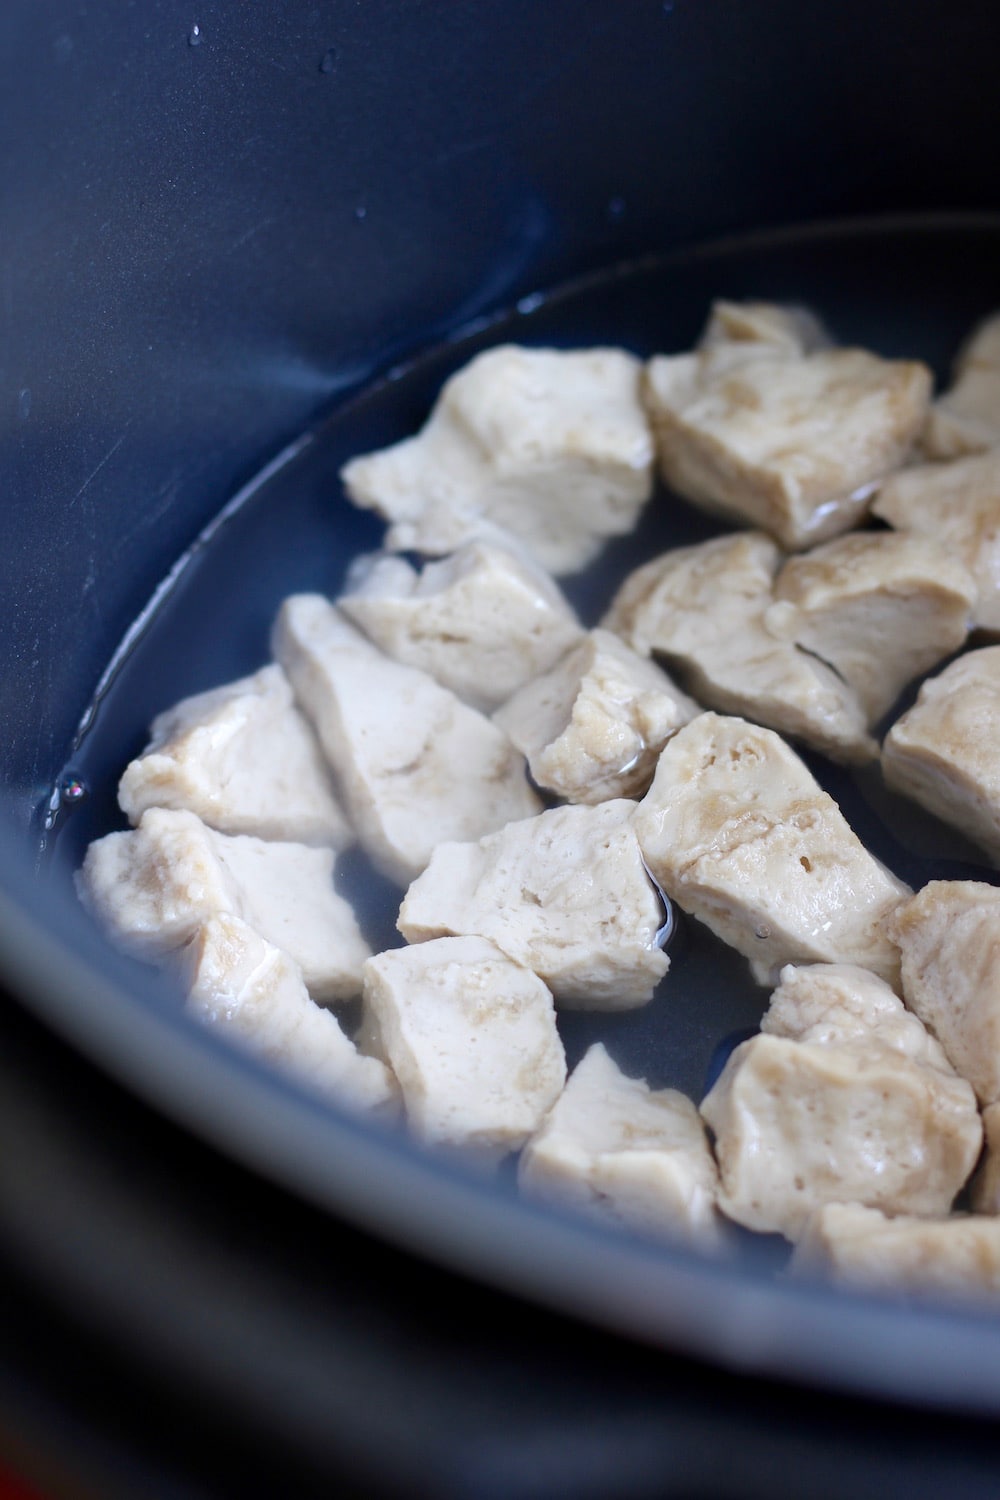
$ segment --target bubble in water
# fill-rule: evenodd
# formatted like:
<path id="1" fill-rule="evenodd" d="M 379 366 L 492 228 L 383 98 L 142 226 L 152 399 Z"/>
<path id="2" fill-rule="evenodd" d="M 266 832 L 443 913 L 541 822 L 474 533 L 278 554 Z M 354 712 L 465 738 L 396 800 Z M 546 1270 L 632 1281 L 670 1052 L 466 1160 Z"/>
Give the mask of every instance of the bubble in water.
<path id="1" fill-rule="evenodd" d="M 21 420 L 27 419 L 31 408 L 32 395 L 30 389 L 25 388 L 20 391 L 18 399 L 18 415 Z"/>
<path id="2" fill-rule="evenodd" d="M 324 74 L 330 74 L 335 70 L 337 59 L 337 54 L 335 48 L 329 48 L 324 54 L 319 65 L 319 71 Z"/>
<path id="3" fill-rule="evenodd" d="M 762 923 L 755 928 L 754 934 L 757 939 L 762 940 L 766 940 L 770 938 L 771 934 L 771 930 L 769 926 Z"/>
<path id="4" fill-rule="evenodd" d="M 188 37 L 188 44 L 192 47 L 196 47 L 200 45 L 202 40 L 202 35 L 200 26 L 194 23 Z"/>
<path id="5" fill-rule="evenodd" d="M 64 803 L 72 804 L 79 803 L 88 795 L 88 788 L 81 778 L 75 775 L 69 775 L 62 781 L 61 796 Z"/>

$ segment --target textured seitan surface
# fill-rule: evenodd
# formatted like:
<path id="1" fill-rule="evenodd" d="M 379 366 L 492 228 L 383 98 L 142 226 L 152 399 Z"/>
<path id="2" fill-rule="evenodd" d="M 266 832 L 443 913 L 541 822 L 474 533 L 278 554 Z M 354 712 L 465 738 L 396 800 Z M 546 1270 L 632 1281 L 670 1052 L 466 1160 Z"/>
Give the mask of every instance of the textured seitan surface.
<path id="1" fill-rule="evenodd" d="M 426 866 L 436 845 L 443 840 L 471 838 L 540 810 L 541 802 L 529 786 L 524 759 L 498 728 L 424 673 L 390 660 L 367 641 L 325 598 L 303 594 L 284 601 L 272 637 L 275 653 L 290 678 L 298 700 L 315 727 L 362 846 L 386 877 L 404 886 Z"/>
<path id="2" fill-rule="evenodd" d="M 994 864 L 1000 862 L 1000 645 L 968 652 L 922 685 L 915 704 L 893 724 L 882 746 L 882 768 L 887 786 L 919 802 L 930 812 L 960 830 L 983 849 Z"/>
<path id="3" fill-rule="evenodd" d="M 134 826 L 150 806 L 191 811 L 219 832 L 320 845 L 340 850 L 353 842 L 353 833 L 334 795 L 329 772 L 310 726 L 294 704 L 291 687 L 280 667 L 272 663 L 249 677 L 182 701 L 152 721 L 150 744 L 126 769 L 119 784 L 119 804 Z"/>
<path id="4" fill-rule="evenodd" d="M 342 1106 L 392 1116 L 398 1109 L 399 1091 L 394 1078 L 381 1061 L 361 1056 L 332 1013 L 320 1007 L 311 999 L 299 968 L 290 957 L 237 918 L 222 914 L 207 921 L 178 957 L 189 995 L 188 1009 L 194 1016 L 233 1043 L 244 1047 L 265 1062 Z"/>
<path id="5" fill-rule="evenodd" d="M 762 1024 L 762 1033 L 738 1046 L 702 1106 L 702 1115 L 715 1134 L 721 1182 L 720 1208 L 742 1225 L 796 1239 L 814 1209 L 827 1202 L 857 1202 L 897 1212 L 946 1213 L 976 1164 L 983 1134 L 973 1091 L 952 1069 L 941 1048 L 886 984 L 867 971 L 847 964 L 785 968 Z"/>
<path id="6" fill-rule="evenodd" d="M 719 1176 L 696 1108 L 688 1097 L 674 1089 L 650 1090 L 645 1081 L 625 1076 L 601 1044 L 594 1044 L 579 1063 L 536 1135 L 528 1142 L 519 1164 L 518 1183 L 526 1196 L 583 1211 L 600 1220 L 624 1226 L 650 1237 L 687 1240 L 705 1248 L 720 1244 L 720 1227 L 715 1208 Z"/>
<path id="7" fill-rule="evenodd" d="M 647 875 L 631 821 L 635 803 L 618 798 L 594 807 L 582 805 L 552 809 L 533 819 L 511 824 L 475 843 L 439 845 L 426 871 L 410 887 L 399 911 L 398 929 L 410 943 L 446 935 L 473 934 L 489 937 L 508 955 L 540 975 L 562 1006 L 616 1011 L 645 1004 L 670 965 L 656 939 L 665 919 L 661 899 Z"/>
<path id="8" fill-rule="evenodd" d="M 507 548 L 472 541 L 447 558 L 426 563 L 420 573 L 402 557 L 382 555 L 363 559 L 352 570 L 353 587 L 339 599 L 339 607 L 374 644 L 395 660 L 423 670 L 469 705 L 489 714 L 526 683 L 552 667 L 583 635 L 578 619 L 554 581 L 539 565 Z"/>
<path id="9" fill-rule="evenodd" d="M 493 718 L 526 757 L 534 783 L 571 802 L 594 803 L 614 798 L 642 796 L 652 779 L 660 750 L 672 734 L 701 710 L 658 666 L 630 649 L 613 633 L 595 628 L 552 670 L 524 686 Z"/>
<path id="10" fill-rule="evenodd" d="M 446 383 L 422 432 L 390 448 L 350 460 L 341 474 L 347 493 L 357 505 L 375 510 L 391 523 L 386 540 L 390 550 L 414 549 L 440 556 L 473 539 L 500 541 L 513 538 L 553 574 L 573 573 L 593 558 L 607 538 L 631 532 L 652 489 L 653 445 L 640 398 L 640 362 L 622 349 L 604 348 L 566 352 L 505 345 L 480 354 Z"/>
<path id="11" fill-rule="evenodd" d="M 886 919 L 911 891 L 865 850 L 831 797 L 821 789 L 798 756 L 775 733 L 738 719 L 705 713 L 678 732 L 662 751 L 654 782 L 635 813 L 635 827 L 647 866 L 666 894 L 748 958 L 757 982 L 770 983 L 784 963 L 845 962 L 864 966 L 896 986 L 899 978 L 898 952 L 886 933 Z"/>
<path id="12" fill-rule="evenodd" d="M 391 950 L 371 958 L 365 966 L 363 1035 L 376 1039 L 377 1048 L 400 1082 L 408 1124 L 425 1141 L 474 1150 L 491 1158 L 518 1150 L 539 1125 L 563 1087 L 566 1072 L 563 1048 L 557 1032 L 551 993 L 534 974 L 502 953 L 491 941 L 477 937 L 457 937 Z"/>

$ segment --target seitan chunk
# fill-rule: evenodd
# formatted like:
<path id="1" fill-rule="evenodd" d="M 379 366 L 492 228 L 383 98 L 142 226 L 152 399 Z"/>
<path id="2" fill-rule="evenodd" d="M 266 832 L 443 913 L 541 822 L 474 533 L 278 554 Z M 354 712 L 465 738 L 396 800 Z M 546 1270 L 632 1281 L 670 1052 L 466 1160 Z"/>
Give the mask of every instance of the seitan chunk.
<path id="1" fill-rule="evenodd" d="M 1000 443 L 1000 314 L 994 314 L 975 327 L 961 349 L 955 363 L 952 386 L 932 404 L 921 442 L 929 458 L 946 459 L 983 451 Z"/>
<path id="2" fill-rule="evenodd" d="M 738 719 L 705 713 L 678 732 L 663 750 L 653 783 L 633 820 L 644 857 L 654 878 L 671 898 L 748 958 L 758 983 L 771 983 L 782 965 L 791 962 L 845 962 L 865 966 L 895 985 L 898 981 L 898 952 L 884 930 L 887 918 L 910 890 L 867 852 L 845 821 L 836 803 L 821 789 L 797 755 L 775 733 Z"/>
<path id="3" fill-rule="evenodd" d="M 961 562 L 942 554 L 941 547 L 927 538 L 885 532 L 856 534 L 835 539 L 802 556 L 791 558 L 777 575 L 774 606 L 768 625 L 824 660 L 857 693 L 869 722 L 874 724 L 890 710 L 906 685 L 961 647 L 968 632 L 977 586 Z"/>
<path id="4" fill-rule="evenodd" d="M 580 624 L 555 582 L 541 567 L 505 548 L 472 541 L 448 558 L 427 564 L 419 574 L 404 558 L 385 555 L 362 559 L 363 569 L 351 569 L 355 586 L 338 601 L 341 609 L 388 657 L 425 671 L 471 706 L 489 714 L 526 683 L 552 667 L 582 636 Z"/>
<path id="5" fill-rule="evenodd" d="M 320 1008 L 311 1000 L 300 970 L 290 957 L 237 918 L 222 914 L 205 923 L 178 956 L 189 993 L 188 1010 L 202 1022 L 281 1071 L 345 1107 L 389 1115 L 396 1114 L 399 1092 L 393 1076 L 381 1061 L 361 1056 L 330 1011 Z"/>
<path id="6" fill-rule="evenodd" d="M 329 773 L 312 730 L 294 704 L 291 687 L 280 667 L 272 663 L 252 676 L 184 700 L 152 721 L 150 744 L 125 770 L 119 785 L 119 803 L 134 826 L 148 807 L 186 809 L 220 832 L 344 849 L 354 837 L 333 793 Z"/>
<path id="7" fill-rule="evenodd" d="M 688 1097 L 673 1089 L 651 1091 L 645 1081 L 624 1076 L 601 1044 L 594 1044 L 574 1070 L 564 1090 L 520 1158 L 518 1181 L 525 1196 L 584 1211 L 595 1217 L 656 1238 L 679 1239 L 714 1247 L 720 1242 L 720 1228 L 715 1206 L 719 1178 L 697 1109 Z"/>
<path id="8" fill-rule="evenodd" d="M 702 1105 L 702 1115 L 714 1133 L 721 1184 L 719 1204 L 725 1213 L 747 1227 L 797 1238 L 811 1213 L 824 1202 L 857 1202 L 898 1212 L 945 1213 L 975 1165 L 981 1147 L 981 1125 L 972 1088 L 953 1072 L 941 1048 L 886 984 L 868 971 L 849 964 L 784 968 L 759 1035 L 738 1046 Z"/>
<path id="9" fill-rule="evenodd" d="M 755 301 L 737 302 L 721 299 L 713 302 L 708 321 L 699 342 L 699 348 L 713 350 L 724 347 L 732 353 L 757 354 L 761 345 L 772 348 L 786 355 L 800 355 L 829 345 L 831 341 L 820 320 L 805 307 Z"/>
<path id="10" fill-rule="evenodd" d="M 528 783 L 524 759 L 496 726 L 421 671 L 389 660 L 354 629 L 325 598 L 303 594 L 284 601 L 272 638 L 275 653 L 292 682 L 298 701 L 314 724 L 363 847 L 386 877 L 404 886 L 426 866 L 436 845 L 443 840 L 471 838 L 538 811 L 542 805 Z"/>
<path id="11" fill-rule="evenodd" d="M 948 463 L 916 465 L 893 474 L 881 487 L 872 508 L 873 513 L 897 529 L 929 538 L 940 556 L 950 555 L 967 567 L 978 591 L 972 610 L 972 624 L 993 631 L 1000 631 L 1000 447 Z"/>
<path id="12" fill-rule="evenodd" d="M 360 993 L 360 968 L 370 952 L 359 931 L 352 908 L 332 887 L 335 858 L 332 850 L 217 833 L 189 812 L 153 808 L 143 814 L 136 830 L 110 834 L 91 844 L 77 878 L 79 893 L 119 945 L 138 957 L 157 962 L 192 940 L 199 928 L 216 916 L 238 917 L 269 942 L 285 951 L 300 967 L 310 994 L 321 1002 L 347 999 Z"/>
<path id="13" fill-rule="evenodd" d="M 671 734 L 701 711 L 658 666 L 636 653 L 609 631 L 594 629 L 554 668 L 522 688 L 494 716 L 494 721 L 527 757 L 534 782 L 571 802 L 595 803 L 613 798 L 642 795 L 652 779 L 658 754 Z"/>
<path id="14" fill-rule="evenodd" d="M 378 1049 L 399 1080 L 409 1126 L 423 1141 L 476 1150 L 493 1158 L 519 1149 L 536 1129 L 564 1086 L 566 1067 L 550 993 L 539 978 L 482 937 L 445 938 L 378 954 L 364 966 L 364 1034 L 377 1038 Z"/>
<path id="15" fill-rule="evenodd" d="M 606 538 L 631 532 L 652 489 L 653 444 L 640 400 L 640 361 L 614 347 L 566 352 L 504 346 L 481 353 L 446 383 L 421 434 L 385 450 L 353 459 L 341 473 L 349 497 L 360 506 L 375 510 L 392 524 L 386 538 L 389 549 L 444 554 L 472 539 L 516 538 L 544 567 L 557 574 L 574 573 L 596 555 Z"/>
<path id="16" fill-rule="evenodd" d="M 1000 1291 L 1000 1219 L 964 1214 L 940 1218 L 889 1216 L 876 1209 L 852 1204 L 828 1204 L 820 1208 L 810 1221 L 791 1261 L 793 1274 L 823 1274 L 841 1285 L 901 1293 L 940 1293 L 967 1298 Z"/>
<path id="17" fill-rule="evenodd" d="M 775 582 L 784 557 L 774 542 L 760 532 L 729 534 L 691 547 L 672 550 L 637 569 L 625 580 L 603 622 L 638 652 L 660 656 L 700 702 L 721 712 L 740 715 L 799 739 L 840 761 L 863 762 L 878 754 L 856 694 L 826 665 L 771 628 Z"/>
<path id="18" fill-rule="evenodd" d="M 1000 1103 L 986 1105 L 982 1112 L 985 1140 L 984 1153 L 971 1187 L 971 1205 L 976 1213 L 996 1216 L 1000 1215 Z"/>
<path id="19" fill-rule="evenodd" d="M 888 361 L 858 349 L 821 349 L 801 354 L 763 341 L 733 361 L 732 346 L 723 341 L 689 354 L 654 357 L 646 367 L 644 397 L 653 428 L 660 471 L 668 486 L 704 509 L 760 527 L 793 552 L 848 530 L 864 515 L 873 485 L 904 462 L 927 414 L 931 383 L 928 368 L 916 362 Z"/>
<path id="20" fill-rule="evenodd" d="M 410 943 L 448 935 L 473 934 L 491 938 L 507 955 L 538 973 L 561 1004 L 574 1008 L 620 1010 L 646 1004 L 670 963 L 656 941 L 664 922 L 663 903 L 646 873 L 631 821 L 636 804 L 622 799 L 591 806 L 553 808 L 532 819 L 515 823 L 474 843 L 444 843 L 437 847 L 426 871 L 410 887 L 400 909 L 398 929 Z"/>
<path id="21" fill-rule="evenodd" d="M 882 767 L 887 786 L 915 800 L 945 822 L 953 825 L 984 849 L 992 863 L 1000 864 L 1000 645 L 968 652 L 922 685 L 915 704 L 894 723 L 883 744 Z"/>
<path id="22" fill-rule="evenodd" d="M 977 881 L 931 881 L 896 911 L 888 929 L 900 949 L 903 992 L 908 1004 L 940 1041 L 955 1069 L 970 1081 L 983 1105 L 1000 1102 L 1000 889 Z"/>

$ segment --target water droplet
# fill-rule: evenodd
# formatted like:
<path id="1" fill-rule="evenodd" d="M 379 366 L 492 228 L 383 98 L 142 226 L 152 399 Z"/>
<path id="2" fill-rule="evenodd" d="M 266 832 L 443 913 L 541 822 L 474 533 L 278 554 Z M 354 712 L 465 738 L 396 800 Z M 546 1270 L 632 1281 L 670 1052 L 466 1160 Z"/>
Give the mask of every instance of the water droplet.
<path id="1" fill-rule="evenodd" d="M 61 795 L 64 803 L 75 804 L 83 800 L 88 794 L 88 789 L 85 783 L 78 776 L 68 775 L 63 780 L 61 788 Z"/>
<path id="2" fill-rule="evenodd" d="M 771 934 L 771 930 L 769 926 L 762 923 L 755 928 L 754 934 L 757 939 L 762 940 L 766 940 L 770 938 Z"/>
<path id="3" fill-rule="evenodd" d="M 202 34 L 199 24 L 193 25 L 188 37 L 188 44 L 192 47 L 196 47 L 200 45 L 202 40 Z"/>
<path id="4" fill-rule="evenodd" d="M 354 216 L 356 220 L 363 221 L 367 216 L 367 207 L 360 205 L 354 209 Z"/>
<path id="5" fill-rule="evenodd" d="M 517 312 L 523 315 L 529 315 L 540 307 L 545 302 L 545 293 L 537 292 L 522 297 L 516 304 Z"/>
<path id="6" fill-rule="evenodd" d="M 337 61 L 337 51 L 333 48 L 329 48 L 324 54 L 319 65 L 319 71 L 324 74 L 331 74 L 335 69 Z"/>
<path id="7" fill-rule="evenodd" d="M 20 420 L 26 420 L 30 413 L 32 398 L 31 389 L 25 388 L 19 392 L 17 409 Z"/>
<path id="8" fill-rule="evenodd" d="M 624 216 L 626 209 L 625 199 L 620 196 L 613 196 L 609 201 L 607 207 L 607 217 L 613 221 L 619 220 Z"/>

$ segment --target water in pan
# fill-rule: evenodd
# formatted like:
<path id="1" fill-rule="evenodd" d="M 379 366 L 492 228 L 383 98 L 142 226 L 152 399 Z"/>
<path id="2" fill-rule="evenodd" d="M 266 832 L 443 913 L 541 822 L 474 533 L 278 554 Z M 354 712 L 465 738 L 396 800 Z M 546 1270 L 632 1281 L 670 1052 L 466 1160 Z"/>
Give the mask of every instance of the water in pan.
<path id="1" fill-rule="evenodd" d="M 615 270 L 542 298 L 527 298 L 508 316 L 460 335 L 355 397 L 291 450 L 197 543 L 102 684 L 62 783 L 67 792 L 51 841 L 60 873 L 78 867 L 88 841 L 124 824 L 114 796 L 124 764 L 142 748 L 153 715 L 179 698 L 253 671 L 267 660 L 269 629 L 282 598 L 295 591 L 338 592 L 352 558 L 380 546 L 382 523 L 344 500 L 337 474 L 347 457 L 396 441 L 419 427 L 444 379 L 479 350 L 502 341 L 565 347 L 619 343 L 643 356 L 691 347 L 715 296 L 801 302 L 815 309 L 842 343 L 865 345 L 889 357 L 922 357 L 944 378 L 958 342 L 972 322 L 999 304 L 1000 221 L 938 221 L 808 229 L 735 241 Z M 697 923 L 681 918 L 671 944 L 672 968 L 650 1006 L 617 1015 L 561 1013 L 560 1026 L 571 1066 L 593 1040 L 602 1039 L 625 1070 L 700 1098 L 733 1043 L 755 1028 L 767 995 L 749 980 L 746 963 Z M 811 755 L 806 758 L 868 848 L 915 887 L 936 876 L 992 878 L 972 848 L 913 806 L 883 792 L 877 770 L 858 775 Z M 625 573 L 668 547 L 700 541 L 723 529 L 697 511 L 658 491 L 635 534 L 609 545 L 596 563 L 562 584 L 586 623 L 595 623 Z M 338 884 L 354 901 L 367 938 L 375 951 L 400 942 L 394 926 L 399 896 L 355 850 L 341 861 Z"/>

